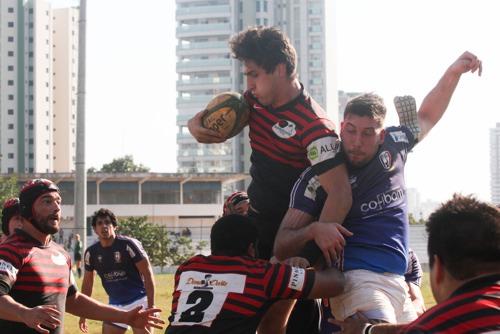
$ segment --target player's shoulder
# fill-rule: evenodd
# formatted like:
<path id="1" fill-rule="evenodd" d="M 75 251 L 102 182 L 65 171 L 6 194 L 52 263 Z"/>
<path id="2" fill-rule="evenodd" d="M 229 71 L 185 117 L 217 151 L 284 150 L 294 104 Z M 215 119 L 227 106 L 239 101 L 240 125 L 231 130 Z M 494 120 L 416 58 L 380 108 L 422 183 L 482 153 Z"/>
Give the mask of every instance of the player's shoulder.
<path id="1" fill-rule="evenodd" d="M 413 135 L 409 129 L 405 126 L 390 126 L 385 129 L 386 132 L 385 139 L 386 142 L 398 144 L 399 143 L 406 144 L 410 144 L 414 142 L 414 138 Z"/>
<path id="2" fill-rule="evenodd" d="M 122 235 L 117 235 L 115 238 L 115 242 L 119 245 L 126 246 L 133 245 L 131 246 L 142 248 L 142 246 L 141 242 L 137 239 L 129 236 Z"/>

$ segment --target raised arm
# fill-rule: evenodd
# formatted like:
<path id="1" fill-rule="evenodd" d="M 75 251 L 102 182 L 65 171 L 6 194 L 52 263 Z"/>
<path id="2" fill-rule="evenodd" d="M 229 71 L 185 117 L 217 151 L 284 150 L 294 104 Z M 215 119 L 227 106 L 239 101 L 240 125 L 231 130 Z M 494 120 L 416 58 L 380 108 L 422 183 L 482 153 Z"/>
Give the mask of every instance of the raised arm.
<path id="1" fill-rule="evenodd" d="M 453 94 L 462 74 L 469 72 L 474 73 L 477 71 L 479 76 L 482 74 L 482 62 L 473 54 L 467 51 L 466 51 L 453 63 L 448 68 L 437 84 L 427 95 L 424 99 L 418 112 L 418 121 L 420 128 L 419 140 L 423 139 L 441 118 L 447 108 Z"/>

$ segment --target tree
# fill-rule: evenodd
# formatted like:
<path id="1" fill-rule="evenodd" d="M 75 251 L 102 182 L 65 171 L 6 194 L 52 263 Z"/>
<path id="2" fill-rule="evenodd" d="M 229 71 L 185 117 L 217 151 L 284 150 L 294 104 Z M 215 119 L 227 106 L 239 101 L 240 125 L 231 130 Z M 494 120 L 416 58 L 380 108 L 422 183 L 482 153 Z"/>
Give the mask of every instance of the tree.
<path id="1" fill-rule="evenodd" d="M 19 192 L 19 188 L 17 182 L 17 177 L 13 176 L 9 176 L 11 177 L 0 177 L 0 206 L 1 204 L 2 206 L 6 199 L 13 197 L 17 197 Z"/>
<path id="2" fill-rule="evenodd" d="M 164 266 L 175 265 L 179 265 L 194 255 L 194 252 L 191 238 L 179 235 L 179 233 L 169 232 L 164 228 L 156 225 L 147 221 L 147 216 L 141 217 L 129 217 L 124 219 L 120 219 L 118 226 L 118 233 L 138 239 L 142 244 L 153 266 L 159 266 L 163 272 Z"/>
<path id="3" fill-rule="evenodd" d="M 112 162 L 103 165 L 100 171 L 102 172 L 113 173 L 140 172 L 149 172 L 150 168 L 145 166 L 141 164 L 137 165 L 135 164 L 131 155 L 126 155 L 120 158 L 115 158 Z"/>

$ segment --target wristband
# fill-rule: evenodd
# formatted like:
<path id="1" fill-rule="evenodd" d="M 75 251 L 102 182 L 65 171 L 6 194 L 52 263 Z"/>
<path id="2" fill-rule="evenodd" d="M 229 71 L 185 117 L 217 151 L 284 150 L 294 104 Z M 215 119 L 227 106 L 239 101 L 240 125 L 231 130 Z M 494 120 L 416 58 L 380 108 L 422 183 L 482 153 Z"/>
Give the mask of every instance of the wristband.
<path id="1" fill-rule="evenodd" d="M 363 334 L 372 334 L 372 329 L 374 325 L 372 324 L 366 324 L 363 330 Z"/>

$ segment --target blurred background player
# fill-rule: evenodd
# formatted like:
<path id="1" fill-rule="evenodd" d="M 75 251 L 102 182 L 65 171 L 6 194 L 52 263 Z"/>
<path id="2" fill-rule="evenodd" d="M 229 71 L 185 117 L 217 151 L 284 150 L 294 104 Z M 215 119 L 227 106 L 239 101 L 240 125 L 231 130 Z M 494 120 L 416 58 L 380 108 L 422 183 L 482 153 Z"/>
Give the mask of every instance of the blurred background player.
<path id="1" fill-rule="evenodd" d="M 155 283 L 148 257 L 139 241 L 130 237 L 116 235 L 117 219 L 112 211 L 102 208 L 94 213 L 91 219 L 93 229 L 99 240 L 85 250 L 84 262 L 85 270 L 82 286 L 82 293 L 88 296 L 92 295 L 95 272 L 100 276 L 104 288 L 109 297 L 109 304 L 124 310 L 129 310 L 141 305 L 145 309 L 154 308 Z M 123 323 L 109 322 L 103 322 L 102 334 L 122 334 L 127 331 L 128 325 Z M 86 332 L 88 327 L 84 318 L 80 318 L 79 325 L 81 330 Z M 145 333 L 144 329 L 132 328 L 135 334 Z"/>
<path id="2" fill-rule="evenodd" d="M 0 243 L 4 241 L 8 236 L 13 234 L 15 230 L 22 227 L 22 222 L 23 220 L 20 214 L 20 206 L 18 198 L 9 198 L 4 202 L 2 210 L 2 219 L 1 217 L 2 225 L 1 227 L 2 231 L 2 235 L 0 239 Z"/>
<path id="3" fill-rule="evenodd" d="M 82 256 L 82 245 L 79 234 L 75 234 L 74 246 L 73 251 L 75 266 L 77 270 L 78 277 L 81 278 L 82 272 L 81 266 Z"/>

